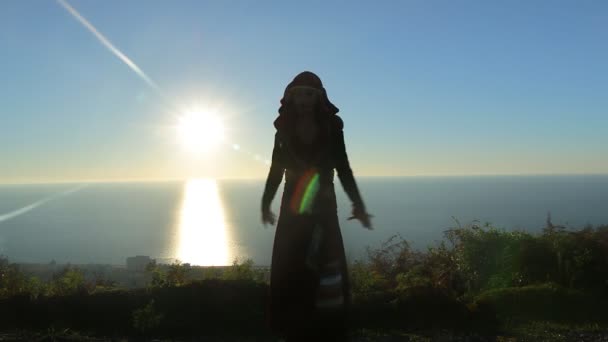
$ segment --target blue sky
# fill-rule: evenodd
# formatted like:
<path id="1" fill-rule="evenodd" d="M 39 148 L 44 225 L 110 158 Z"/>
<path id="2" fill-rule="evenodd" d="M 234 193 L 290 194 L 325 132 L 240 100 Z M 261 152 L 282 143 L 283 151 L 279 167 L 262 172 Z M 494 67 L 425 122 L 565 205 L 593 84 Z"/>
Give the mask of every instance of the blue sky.
<path id="1" fill-rule="evenodd" d="M 253 157 L 257 153 L 262 161 L 270 156 L 274 131 L 272 125 L 284 87 L 299 72 L 307 69 L 319 74 L 345 122 L 347 148 L 356 176 L 608 173 L 608 44 L 608 1 L 305 1 L 68 1 L 71 5 L 146 73 L 161 88 L 161 96 L 111 52 L 55 1 L 5 1 L 0 2 L 0 41 L 2 45 L 0 95 L 0 183 L 93 180 L 168 179 L 198 177 L 264 178 L 269 167 Z M 177 142 L 174 126 L 181 107 L 196 104 L 217 107 L 227 129 L 227 144 L 196 156 L 187 153 Z M 238 153 L 229 147 L 234 142 L 243 147 Z"/>

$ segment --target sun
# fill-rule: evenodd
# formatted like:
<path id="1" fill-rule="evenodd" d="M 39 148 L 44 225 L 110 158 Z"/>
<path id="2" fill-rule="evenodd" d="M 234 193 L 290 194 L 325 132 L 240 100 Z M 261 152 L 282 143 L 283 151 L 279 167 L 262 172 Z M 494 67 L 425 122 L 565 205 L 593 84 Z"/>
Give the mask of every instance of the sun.
<path id="1" fill-rule="evenodd" d="M 198 108 L 196 109 L 184 111 L 178 119 L 177 128 L 177 132 L 178 138 L 183 147 L 192 152 L 198 153 L 207 151 L 215 147 L 224 140 L 225 130 L 224 125 L 221 119 L 214 110 Z"/>

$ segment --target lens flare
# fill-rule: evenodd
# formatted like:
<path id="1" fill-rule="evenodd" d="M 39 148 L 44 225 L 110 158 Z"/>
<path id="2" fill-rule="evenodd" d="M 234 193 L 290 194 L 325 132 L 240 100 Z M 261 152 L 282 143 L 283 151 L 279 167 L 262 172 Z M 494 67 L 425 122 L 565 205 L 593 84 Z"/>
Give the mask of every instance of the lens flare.
<path id="1" fill-rule="evenodd" d="M 300 214 L 309 213 L 311 212 L 320 186 L 319 181 L 319 174 L 316 169 L 311 169 L 303 174 L 298 181 L 295 191 L 292 196 L 291 203 L 291 210 L 295 213 Z"/>

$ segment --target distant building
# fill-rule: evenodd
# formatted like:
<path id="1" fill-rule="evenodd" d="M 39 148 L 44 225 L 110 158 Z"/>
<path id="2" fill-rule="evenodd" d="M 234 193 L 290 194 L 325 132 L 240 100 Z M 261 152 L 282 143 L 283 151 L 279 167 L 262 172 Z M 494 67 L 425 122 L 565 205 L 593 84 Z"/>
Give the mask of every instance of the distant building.
<path id="1" fill-rule="evenodd" d="M 151 262 L 156 261 L 147 256 L 136 256 L 132 257 L 128 257 L 126 260 L 126 265 L 128 270 L 131 271 L 141 272 L 145 271 L 146 266 Z"/>

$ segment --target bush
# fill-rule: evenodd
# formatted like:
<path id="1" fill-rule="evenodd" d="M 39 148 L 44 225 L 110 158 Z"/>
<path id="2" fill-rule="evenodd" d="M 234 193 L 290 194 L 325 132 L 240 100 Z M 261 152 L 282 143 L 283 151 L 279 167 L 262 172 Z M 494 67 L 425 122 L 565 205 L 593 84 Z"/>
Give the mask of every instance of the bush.
<path id="1" fill-rule="evenodd" d="M 42 282 L 36 277 L 27 278 L 20 270 L 17 264 L 10 263 L 6 257 L 0 255 L 0 298 L 6 298 L 18 295 L 28 295 L 35 297 L 47 291 L 46 288 Z"/>
<path id="2" fill-rule="evenodd" d="M 599 291 L 606 290 L 608 283 L 608 230 L 603 226 L 594 229 L 589 226 L 577 232 L 570 232 L 562 230 L 546 230 L 542 237 L 547 243 L 551 245 L 554 251 L 557 268 L 557 272 L 556 281 L 565 286 L 573 288 L 581 288 Z"/>
<path id="3" fill-rule="evenodd" d="M 190 264 L 183 264 L 178 261 L 171 264 L 166 274 L 166 286 L 179 286 L 183 285 L 187 283 L 187 276 L 190 270 Z"/>
<path id="4" fill-rule="evenodd" d="M 371 269 L 368 263 L 361 261 L 356 261 L 349 266 L 351 286 L 351 290 L 355 298 L 368 298 L 379 292 L 383 292 L 389 289 L 389 283 L 387 278 L 376 270 Z"/>
<path id="5" fill-rule="evenodd" d="M 152 298 L 145 307 L 138 309 L 134 310 L 132 316 L 133 321 L 133 325 L 135 329 L 142 333 L 146 333 L 155 328 L 159 326 L 163 315 L 157 312 L 154 305 L 154 301 Z"/>
<path id="6" fill-rule="evenodd" d="M 243 262 L 239 263 L 238 259 L 233 260 L 233 265 L 224 270 L 223 274 L 221 275 L 221 279 L 226 280 L 250 280 L 258 282 L 263 282 L 265 277 L 263 272 L 255 269 L 254 267 L 254 263 L 252 259 L 247 259 Z"/>
<path id="7" fill-rule="evenodd" d="M 599 293 L 605 292 L 608 286 L 608 226 L 593 227 L 589 226 L 577 232 L 568 231 L 551 223 L 549 217 L 547 226 L 541 234 L 532 234 L 520 231 L 508 231 L 494 227 L 489 222 L 481 226 L 476 220 L 464 227 L 460 225 L 445 232 L 445 240 L 423 253 L 412 250 L 407 242 L 398 235 L 391 237 L 379 247 L 374 249 L 368 247 L 368 259 L 356 261 L 349 266 L 353 296 L 356 299 L 367 299 L 383 291 L 396 296 L 410 288 L 423 287 L 441 290 L 455 298 L 470 300 L 477 294 L 494 289 L 527 286 L 538 284 L 553 283 L 566 287 Z"/>
<path id="8" fill-rule="evenodd" d="M 455 250 L 446 246 L 444 242 L 435 247 L 429 247 L 426 253 L 412 250 L 409 244 L 399 234 L 391 237 L 377 249 L 367 248 L 368 257 L 365 261 L 358 260 L 349 266 L 352 290 L 355 297 L 364 298 L 379 292 L 387 292 L 396 295 L 410 288 L 428 287 L 441 290 L 457 297 L 463 293 L 464 289 L 462 277 L 457 267 Z"/>
<path id="9" fill-rule="evenodd" d="M 178 260 L 167 266 L 161 266 L 156 263 L 156 261 L 151 261 L 145 268 L 145 274 L 150 278 L 149 285 L 151 287 L 169 287 L 182 286 L 189 283 L 188 276 L 191 270 L 190 264 L 183 264 Z"/>
<path id="10" fill-rule="evenodd" d="M 47 288 L 46 295 L 53 296 L 64 296 L 74 294 L 88 293 L 88 292 L 93 289 L 86 285 L 83 272 L 77 268 L 69 265 L 61 271 L 53 276 L 53 278 Z"/>
<path id="11" fill-rule="evenodd" d="M 533 238 L 525 232 L 515 231 L 509 232 L 496 228 L 487 223 L 481 227 L 475 220 L 470 226 L 454 228 L 446 231 L 446 237 L 453 242 L 455 255 L 455 264 L 465 284 L 467 291 L 475 293 L 479 291 L 516 285 L 520 282 L 521 273 L 517 266 L 521 251 L 522 242 Z"/>

